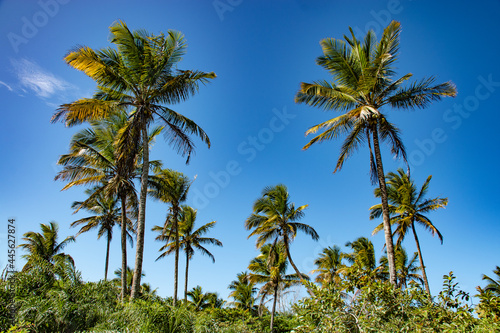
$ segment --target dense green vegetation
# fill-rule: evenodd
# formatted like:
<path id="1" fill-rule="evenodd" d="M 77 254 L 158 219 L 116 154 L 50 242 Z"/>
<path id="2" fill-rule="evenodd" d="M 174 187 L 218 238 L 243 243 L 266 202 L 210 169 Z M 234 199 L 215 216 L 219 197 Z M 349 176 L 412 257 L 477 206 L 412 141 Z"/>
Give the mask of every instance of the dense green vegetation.
<path id="1" fill-rule="evenodd" d="M 107 243 L 103 281 L 84 282 L 72 257 L 64 252 L 65 246 L 77 239 L 73 236 L 58 242 L 58 224 L 40 224 L 41 231 L 25 232 L 22 245 L 26 264 L 20 272 L 4 272 L 0 279 L 0 331 L 19 332 L 341 332 L 500 332 L 500 267 L 496 267 L 491 275 L 484 275 L 485 287 L 477 287 L 479 304 L 473 304 L 469 294 L 461 290 L 452 272 L 444 276 L 442 290 L 433 297 L 430 291 L 415 224 L 421 225 L 442 241 L 443 236 L 426 214 L 447 205 L 448 198 L 426 198 L 431 176 L 419 188 L 411 178 L 409 169 L 384 174 L 379 143 L 387 140 L 394 155 L 406 159 L 406 152 L 397 127 L 388 121 L 381 108 L 422 108 L 434 101 L 457 94 L 451 81 L 435 85 L 431 78 L 401 86 L 412 74 L 396 79 L 393 64 L 397 60 L 400 28 L 399 22 L 391 22 L 378 42 L 370 31 L 362 42 L 353 35 L 344 40 L 326 39 L 321 42 L 324 53 L 316 62 L 334 76 L 332 82 L 303 83 L 295 102 L 346 113 L 309 129 L 307 135 L 325 130 L 305 146 L 346 135 L 335 171 L 340 170 L 347 158 L 363 144 L 369 147 L 373 183 L 378 185 L 373 194 L 382 201 L 371 208 L 370 219 L 382 218 L 382 222 L 373 232 L 384 230 L 386 254 L 377 260 L 373 243 L 366 236 L 348 241 L 344 249 L 334 244 L 323 249 L 315 261 L 315 280 L 297 268 L 290 253 L 291 244 L 300 240 L 299 231 L 316 240 L 320 237 L 313 226 L 300 222 L 307 204 L 296 207 L 285 184 L 265 187 L 244 224 L 260 252 L 229 285 L 229 300 L 222 299 L 217 293 L 204 291 L 201 285 L 188 291 L 189 262 L 197 251 L 215 261 L 209 247 L 223 245 L 216 237 L 207 237 L 216 220 L 195 227 L 197 210 L 184 204 L 193 181 L 180 172 L 163 167 L 162 161 L 149 161 L 149 152 L 155 136 L 164 131 L 169 143 L 188 160 L 194 149 L 192 134 L 210 146 L 209 137 L 196 123 L 171 109 L 171 105 L 184 101 L 216 75 L 192 70 L 178 70 L 177 65 L 185 52 L 184 36 L 174 30 L 157 36 L 143 31 L 130 31 L 123 21 L 111 26 L 111 42 L 117 47 L 98 50 L 80 47 L 66 56 L 66 62 L 95 80 L 98 87 L 93 97 L 62 105 L 52 120 L 62 120 L 69 126 L 86 123 L 91 126 L 74 134 L 68 154 L 62 155 L 58 163 L 64 167 L 55 179 L 68 182 L 63 189 L 83 185 L 88 187 L 86 200 L 74 202 L 72 209 L 85 211 L 93 215 L 73 222 L 71 227 L 81 227 L 77 234 L 97 230 L 97 238 L 105 236 Z M 141 284 L 146 222 L 145 208 L 147 197 L 161 201 L 167 208 L 164 225 L 151 227 L 160 242 L 158 259 L 174 254 L 174 295 L 167 298 L 159 297 L 151 285 Z M 115 271 L 116 279 L 108 280 L 109 245 L 116 227 L 120 228 L 123 264 Z M 179 261 L 182 250 L 186 261 L 184 300 L 178 300 Z M 294 286 L 305 286 L 308 296 L 287 305 L 286 296 Z M 136 257 L 134 269 L 127 264 L 127 238 L 136 240 Z M 411 231 L 418 251 L 408 255 L 403 246 L 405 236 Z M 162 126 L 151 127 L 155 120 L 162 122 Z"/>
<path id="2" fill-rule="evenodd" d="M 374 278 L 366 278 L 368 272 L 344 275 L 338 282 L 325 283 L 320 286 L 309 282 L 310 295 L 295 304 L 286 312 L 278 312 L 274 318 L 266 308 L 247 307 L 256 300 L 250 296 L 251 301 L 245 305 L 238 290 L 234 295 L 235 303 L 222 307 L 224 302 L 214 293 L 204 293 L 201 287 L 194 288 L 188 294 L 189 302 L 174 306 L 171 298 L 163 299 L 144 289 L 138 298 L 130 302 L 120 302 L 120 287 L 111 281 L 83 282 L 79 274 L 71 265 L 63 269 L 58 269 L 41 258 L 32 269 L 10 275 L 0 281 L 0 330 L 14 332 L 221 332 L 269 332 L 270 322 L 274 320 L 274 332 L 491 332 L 500 330 L 500 294 L 490 284 L 479 292 L 480 303 L 475 307 L 470 304 L 469 295 L 460 290 L 452 273 L 443 279 L 443 289 L 432 302 L 420 283 L 409 282 L 407 289 L 396 289 L 386 281 Z M 269 255 L 270 244 L 261 250 L 266 255 L 254 259 L 251 266 L 259 277 L 255 282 L 268 281 L 263 286 L 265 294 L 274 284 L 267 274 L 260 274 L 260 269 L 266 270 L 264 257 Z M 282 286 L 286 288 L 288 281 L 299 281 L 296 276 L 291 280 L 283 275 Z M 500 274 L 491 282 L 499 286 Z M 285 257 L 283 253 L 278 265 L 283 265 Z"/>

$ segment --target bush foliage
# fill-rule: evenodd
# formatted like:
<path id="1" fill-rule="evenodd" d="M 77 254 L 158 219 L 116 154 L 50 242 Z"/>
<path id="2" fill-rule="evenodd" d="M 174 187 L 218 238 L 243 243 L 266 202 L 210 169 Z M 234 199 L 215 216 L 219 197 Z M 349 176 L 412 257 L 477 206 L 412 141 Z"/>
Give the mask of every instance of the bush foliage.
<path id="1" fill-rule="evenodd" d="M 0 280 L 0 332 L 141 332 L 224 333 L 269 332 L 270 314 L 266 313 L 261 317 L 247 310 L 232 308 L 209 308 L 199 311 L 190 305 L 172 306 L 171 300 L 145 294 L 141 299 L 123 303 L 119 302 L 119 289 L 111 281 L 83 282 L 78 274 L 55 274 L 52 267 L 42 263 L 29 271 L 16 273 Z M 489 332 L 500 331 L 499 309 L 500 297 L 490 292 L 479 289 L 479 304 L 474 307 L 467 293 L 460 290 L 451 272 L 444 276 L 443 289 L 434 300 L 430 300 L 424 290 L 417 284 L 412 284 L 404 290 L 394 288 L 386 282 L 370 281 L 357 290 L 352 286 L 354 282 L 344 281 L 340 284 L 333 283 L 322 287 L 309 283 L 311 294 L 294 305 L 289 313 L 279 313 L 276 318 L 274 332 L 433 332 Z"/>

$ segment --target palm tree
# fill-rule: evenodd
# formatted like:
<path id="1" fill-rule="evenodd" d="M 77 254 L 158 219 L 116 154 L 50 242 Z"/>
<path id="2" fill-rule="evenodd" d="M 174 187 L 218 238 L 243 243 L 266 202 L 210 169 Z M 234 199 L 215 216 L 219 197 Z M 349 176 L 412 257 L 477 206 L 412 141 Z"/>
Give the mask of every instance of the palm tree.
<path id="1" fill-rule="evenodd" d="M 209 308 L 216 309 L 222 309 L 226 302 L 223 298 L 219 297 L 219 294 L 216 292 L 210 292 L 208 293 L 207 294 L 209 299 L 208 304 L 209 304 Z"/>
<path id="2" fill-rule="evenodd" d="M 127 225 L 127 208 L 136 216 L 137 198 L 133 181 L 141 170 L 138 162 L 139 158 L 133 160 L 121 158 L 118 154 L 117 139 L 128 121 L 125 113 L 118 110 L 104 120 L 91 122 L 91 128 L 85 129 L 75 134 L 71 140 L 69 153 L 61 156 L 58 163 L 64 166 L 63 170 L 59 172 L 55 179 L 68 181 L 67 185 L 63 187 L 63 191 L 76 185 L 100 185 L 99 189 L 93 192 L 86 201 L 82 202 L 77 210 L 93 201 L 97 196 L 102 195 L 120 198 L 121 208 L 122 225 Z M 122 229 L 121 236 L 122 258 L 122 271 L 127 268 L 126 229 Z M 149 142 L 152 142 L 161 129 L 156 127 L 150 134 Z M 159 161 L 151 161 L 152 166 L 158 167 Z M 126 290 L 125 286 L 126 281 L 122 280 L 122 290 Z"/>
<path id="3" fill-rule="evenodd" d="M 342 263 L 343 255 L 340 248 L 336 245 L 332 247 L 328 247 L 324 248 L 319 257 L 315 259 L 314 263 L 318 268 L 312 271 L 311 273 L 319 273 L 315 280 L 316 282 L 320 283 L 324 286 L 329 284 L 334 283 L 338 284 L 341 279 L 341 271 L 344 266 Z"/>
<path id="4" fill-rule="evenodd" d="M 275 310 L 279 292 L 283 291 L 292 286 L 300 284 L 303 279 L 309 279 L 304 275 L 292 274 L 286 275 L 287 265 L 287 255 L 285 246 L 283 242 L 279 242 L 275 244 L 267 244 L 259 248 L 262 253 L 251 261 L 248 267 L 251 272 L 249 275 L 250 282 L 258 284 L 261 283 L 264 285 L 260 288 L 258 296 L 261 298 L 260 307 L 261 309 L 267 296 L 272 295 L 273 299 L 273 303 L 271 312 L 270 331 L 273 332 Z"/>
<path id="5" fill-rule="evenodd" d="M 121 228 L 121 208 L 118 200 L 116 197 L 106 196 L 101 190 L 97 195 L 93 197 L 93 201 L 75 202 L 71 205 L 73 209 L 78 209 L 81 207 L 95 215 L 80 219 L 71 223 L 71 227 L 82 225 L 76 236 L 94 229 L 98 228 L 98 238 L 99 240 L 103 235 L 107 241 L 105 264 L 105 269 L 104 280 L 107 280 L 107 276 L 109 264 L 109 257 L 110 245 L 112 238 L 114 225 L 118 224 Z M 132 220 L 127 219 L 126 229 L 133 232 Z M 85 192 L 88 196 L 92 196 L 93 192 L 98 191 L 98 187 L 86 190 Z M 126 231 L 126 234 L 132 244 L 133 239 L 129 232 Z"/>
<path id="6" fill-rule="evenodd" d="M 397 277 L 397 286 L 402 289 L 407 287 L 408 283 L 411 281 L 416 281 L 423 284 L 423 278 L 417 273 L 422 269 L 416 265 L 418 254 L 419 253 L 415 252 L 410 260 L 404 248 L 398 245 L 395 250 L 396 265 Z M 379 261 L 382 268 L 380 273 L 383 277 L 388 275 L 388 269 L 387 256 L 382 256 Z"/>
<path id="7" fill-rule="evenodd" d="M 63 104 L 53 116 L 52 121 L 63 120 L 68 127 L 87 121 L 106 118 L 117 107 L 130 110 L 128 124 L 120 136 L 119 149 L 120 157 L 124 159 L 135 159 L 142 143 L 142 170 L 137 235 L 137 244 L 135 264 L 137 270 L 134 277 L 131 297 L 135 298 L 139 292 L 144 248 L 145 214 L 149 167 L 148 126 L 156 120 L 164 121 L 167 140 L 182 156 L 187 156 L 187 163 L 194 150 L 194 145 L 189 135 L 197 135 L 210 147 L 209 137 L 196 123 L 166 106 L 184 101 L 197 92 L 200 84 L 204 84 L 216 77 L 214 73 L 177 69 L 177 65 L 185 53 L 186 47 L 184 36 L 180 33 L 169 29 L 168 34 L 152 35 L 143 30 L 130 31 L 124 22 L 120 21 L 110 27 L 111 41 L 118 49 L 108 48 L 94 50 L 85 46 L 80 46 L 65 57 L 65 61 L 71 66 L 83 72 L 98 83 L 97 91 L 92 98 L 84 98 L 68 104 Z"/>
<path id="8" fill-rule="evenodd" d="M 164 241 L 169 244 L 173 232 L 175 237 L 174 240 L 175 259 L 174 280 L 174 295 L 173 304 L 175 307 L 177 300 L 178 278 L 179 248 L 180 244 L 179 220 L 179 216 L 181 212 L 181 203 L 187 199 L 187 195 L 192 182 L 190 179 L 180 172 L 169 169 L 163 169 L 158 171 L 151 184 L 151 188 L 149 192 L 152 197 L 170 205 L 169 212 L 163 228 L 162 234 L 156 239 Z M 157 260 L 162 257 L 161 255 Z"/>
<path id="9" fill-rule="evenodd" d="M 345 40 L 327 38 L 320 42 L 324 55 L 317 58 L 317 64 L 326 69 L 333 77 L 332 82 L 318 81 L 312 83 L 302 83 L 295 99 L 296 103 L 303 103 L 329 110 L 346 111 L 341 115 L 312 127 L 307 131 L 306 135 L 317 133 L 320 129 L 325 131 L 315 137 L 302 149 L 308 149 L 312 144 L 334 139 L 342 135 L 346 135 L 334 173 L 339 171 L 348 157 L 354 153 L 363 143 L 369 147 L 372 180 L 375 184 L 377 177 L 381 195 L 385 240 L 389 262 L 390 282 L 396 285 L 395 260 L 386 189 L 380 146 L 380 141 L 387 141 L 391 147 L 391 153 L 406 160 L 406 152 L 397 127 L 390 123 L 382 110 L 385 105 L 397 109 L 424 108 L 432 102 L 437 101 L 446 96 L 456 96 L 456 88 L 452 82 L 434 85 L 434 78 L 426 78 L 403 87 L 403 83 L 413 75 L 407 74 L 398 79 L 395 78 L 394 64 L 398 58 L 400 29 L 400 22 L 392 21 L 385 29 L 378 43 L 373 31 L 369 31 L 363 41 L 357 39 L 351 29 L 351 37 L 344 36 Z"/>
<path id="10" fill-rule="evenodd" d="M 178 249 L 184 249 L 186 256 L 186 268 L 185 277 L 184 300 L 187 303 L 187 292 L 189 269 L 189 262 L 197 249 L 203 254 L 211 258 L 214 263 L 215 259 L 212 253 L 203 246 L 209 244 L 211 245 L 222 246 L 222 244 L 218 239 L 202 236 L 215 226 L 216 221 L 210 222 L 193 231 L 197 213 L 197 211 L 186 205 L 182 205 L 179 217 L 179 240 Z M 157 260 L 175 252 L 177 248 L 175 240 L 174 242 L 170 242 L 161 247 L 159 251 L 163 252 L 157 259 Z M 164 235 L 170 233 L 172 230 L 164 230 L 164 228 L 156 225 L 152 230 L 162 233 L 155 239 L 160 240 L 165 240 Z"/>
<path id="11" fill-rule="evenodd" d="M 317 241 L 319 236 L 312 226 L 298 222 L 304 215 L 304 210 L 309 205 L 305 205 L 295 208 L 295 204 L 290 202 L 290 197 L 286 186 L 282 184 L 274 186 L 265 187 L 262 193 L 262 197 L 256 200 L 253 206 L 253 214 L 246 220 L 245 225 L 247 230 L 255 229 L 248 236 L 258 235 L 256 244 L 257 248 L 261 248 L 267 241 L 272 241 L 273 246 L 278 242 L 282 242 L 288 259 L 298 277 L 306 277 L 305 274 L 300 273 L 292 259 L 289 250 L 290 244 L 295 238 L 298 230 L 299 230 L 311 236 L 313 240 Z"/>
<path id="12" fill-rule="evenodd" d="M 144 295 L 152 296 L 156 296 L 157 294 L 157 287 L 156 289 L 152 289 L 151 285 L 148 283 L 143 283 L 141 286 L 141 293 Z"/>
<path id="13" fill-rule="evenodd" d="M 368 281 L 380 278 L 381 274 L 380 273 L 381 267 L 377 266 L 377 265 L 373 243 L 367 237 L 360 237 L 352 242 L 348 242 L 344 245 L 351 248 L 354 252 L 350 253 L 345 253 L 343 257 L 352 265 L 344 268 L 340 270 L 343 274 L 354 277 L 356 281 L 356 286 L 358 289 Z"/>
<path id="14" fill-rule="evenodd" d="M 251 282 L 249 273 L 246 271 L 237 274 L 237 279 L 232 281 L 228 288 L 232 291 L 228 296 L 234 298 L 234 302 L 231 303 L 237 308 L 250 311 L 255 311 L 256 309 L 254 304 L 256 300 L 254 296 L 258 289 L 255 287 L 255 283 Z"/>
<path id="15" fill-rule="evenodd" d="M 124 280 L 126 281 L 125 288 L 125 292 L 121 292 L 122 295 L 127 295 L 132 285 L 134 273 L 135 270 L 128 266 L 127 265 L 124 276 L 123 274 L 122 276 L 122 271 L 124 271 L 120 268 L 116 269 L 114 273 L 116 277 L 117 278 L 113 279 L 114 283 L 119 284 L 121 289 L 121 287 L 122 283 L 120 282 Z M 143 277 L 146 275 L 143 273 L 141 273 L 141 277 Z M 149 288 L 146 285 L 145 288 Z"/>
<path id="16" fill-rule="evenodd" d="M 220 299 L 216 293 L 204 293 L 201 286 L 198 285 L 186 294 L 190 298 L 190 302 L 194 307 L 195 311 L 201 311 L 207 308 L 221 308 L 225 302 L 221 299 Z"/>
<path id="17" fill-rule="evenodd" d="M 500 297 L 500 266 L 496 266 L 495 270 L 493 270 L 493 272 L 496 276 L 496 280 L 484 274 L 483 273 L 482 280 L 489 282 L 483 290 L 485 291 L 489 291 L 493 294 L 499 297 Z"/>
<path id="18" fill-rule="evenodd" d="M 414 236 L 423 277 L 425 287 L 429 297 L 431 295 L 419 242 L 415 228 L 415 223 L 419 224 L 431 232 L 432 236 L 437 235 L 442 244 L 443 238 L 441 234 L 428 217 L 423 214 L 445 207 L 449 199 L 437 197 L 432 199 L 426 199 L 425 196 L 428 191 L 430 181 L 433 176 L 429 176 L 419 191 L 414 183 L 401 167 L 396 173 L 390 172 L 387 176 L 387 193 L 389 205 L 389 213 L 392 215 L 391 224 L 396 224 L 395 235 L 398 235 L 397 244 L 401 244 L 410 228 Z M 370 208 L 370 220 L 379 217 L 382 213 L 382 205 L 375 205 Z M 381 230 L 384 226 L 380 225 L 374 229 L 373 234 Z M 381 193 L 379 189 L 375 189 L 375 196 L 380 197 Z"/>
<path id="19" fill-rule="evenodd" d="M 60 244 L 57 240 L 59 227 L 55 222 L 51 222 L 48 224 L 40 224 L 41 229 L 41 233 L 30 231 L 24 234 L 23 241 L 26 241 L 18 246 L 29 252 L 21 257 L 27 259 L 27 262 L 23 268 L 23 271 L 27 271 L 35 264 L 37 260 L 41 260 L 49 264 L 53 267 L 61 266 L 68 263 L 74 266 L 74 259 L 68 254 L 63 253 L 62 250 L 70 243 L 75 241 L 74 236 L 67 236 Z"/>

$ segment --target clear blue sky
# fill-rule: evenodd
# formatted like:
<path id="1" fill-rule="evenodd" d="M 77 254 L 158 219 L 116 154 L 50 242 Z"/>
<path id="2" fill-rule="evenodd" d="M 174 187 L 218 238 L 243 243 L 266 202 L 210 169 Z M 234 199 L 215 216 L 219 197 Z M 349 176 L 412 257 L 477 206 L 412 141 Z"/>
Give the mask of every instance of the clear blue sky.
<path id="1" fill-rule="evenodd" d="M 333 117 L 333 113 L 294 103 L 294 96 L 301 83 L 330 77 L 314 63 L 321 52 L 319 41 L 327 37 L 341 38 L 351 25 L 360 36 L 373 28 L 378 35 L 392 18 L 402 23 L 400 60 L 397 64 L 399 74 L 413 73 L 415 78 L 433 75 L 441 82 L 452 80 L 457 86 L 459 95 L 414 112 L 385 110 L 390 120 L 399 126 L 412 164 L 412 175 L 419 185 L 432 173 L 430 196 L 449 197 L 448 208 L 428 215 L 444 236 L 444 245 L 423 230 L 418 228 L 432 291 L 436 294 L 441 289 L 442 275 L 454 271 L 463 289 L 474 294 L 482 273 L 490 274 L 499 261 L 500 246 L 498 154 L 500 71 L 498 64 L 500 28 L 500 2 L 430 1 L 252 1 L 248 0 L 188 1 L 148 1 L 0 0 L 0 99 L 2 103 L 1 141 L 0 264 L 6 265 L 6 224 L 9 216 L 17 219 L 18 237 L 30 230 L 39 231 L 39 223 L 59 222 L 61 238 L 77 233 L 68 224 L 87 214 L 72 215 L 71 202 L 84 199 L 83 188 L 60 192 L 65 183 L 54 181 L 58 156 L 67 152 L 70 138 L 78 129 L 50 123 L 50 119 L 58 105 L 92 95 L 96 85 L 83 74 L 66 65 L 62 57 L 77 44 L 97 48 L 108 47 L 109 26 L 117 20 L 124 20 L 131 29 L 145 29 L 155 34 L 173 29 L 184 33 L 189 45 L 186 56 L 178 68 L 214 71 L 218 77 L 193 98 L 174 108 L 197 122 L 210 136 L 212 143 L 210 150 L 198 140 L 196 154 L 189 165 L 159 138 L 151 157 L 163 160 L 165 165 L 195 178 L 188 203 L 199 210 L 198 224 L 216 220 L 217 224 L 211 235 L 224 242 L 224 247 L 211 249 L 216 258 L 216 264 L 197 253 L 192 261 L 189 288 L 198 285 L 227 297 L 227 286 L 257 253 L 254 239 L 247 239 L 244 221 L 250 215 L 253 203 L 265 186 L 283 183 L 288 186 L 292 199 L 297 205 L 310 204 L 303 221 L 314 227 L 322 237 L 317 243 L 300 233 L 292 246 L 292 254 L 300 270 L 307 272 L 313 269 L 312 261 L 323 247 L 344 244 L 360 236 L 370 237 L 376 247 L 377 259 L 382 255 L 383 235 L 369 236 L 377 222 L 368 220 L 368 208 L 377 203 L 368 176 L 368 151 L 362 148 L 347 162 L 341 172 L 332 174 L 341 142 L 329 142 L 302 152 L 306 128 Z M 160 244 L 155 242 L 150 227 L 164 222 L 167 206 L 148 200 L 144 269 L 145 279 L 163 296 L 173 295 L 173 258 L 155 262 Z M 105 242 L 91 232 L 81 236 L 66 248 L 87 281 L 103 278 Z M 111 272 L 120 266 L 119 232 L 117 228 L 111 251 Z M 394 171 L 402 164 L 392 159 L 384 146 L 385 172 Z M 410 237 L 404 244 L 408 252 L 416 250 Z M 134 250 L 129 249 L 129 264 L 134 264 Z"/>

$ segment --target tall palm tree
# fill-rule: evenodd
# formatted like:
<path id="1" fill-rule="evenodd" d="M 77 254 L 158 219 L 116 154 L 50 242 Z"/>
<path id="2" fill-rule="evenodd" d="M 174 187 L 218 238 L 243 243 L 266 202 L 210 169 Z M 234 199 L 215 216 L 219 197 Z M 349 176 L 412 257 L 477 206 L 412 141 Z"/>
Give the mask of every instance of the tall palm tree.
<path id="1" fill-rule="evenodd" d="M 127 224 L 127 212 L 129 208 L 135 217 L 137 213 L 137 196 L 135 190 L 134 180 L 141 171 L 139 163 L 140 156 L 134 160 L 124 158 L 119 156 L 118 139 L 128 121 L 126 113 L 116 109 L 106 120 L 91 121 L 91 127 L 75 134 L 71 140 L 69 153 L 61 156 L 58 163 L 64 166 L 63 170 L 58 173 L 54 180 L 64 180 L 69 182 L 62 188 L 65 190 L 77 185 L 100 185 L 99 189 L 93 192 L 89 197 L 77 210 L 92 201 L 97 196 L 103 194 L 107 196 L 116 196 L 120 199 L 121 207 L 122 226 Z M 122 271 L 127 268 L 126 229 L 122 229 L 121 236 L 122 258 Z M 151 131 L 149 141 L 152 142 L 161 129 L 157 127 Z M 158 167 L 160 163 L 156 161 L 151 161 L 151 166 Z M 126 290 L 125 286 L 126 282 L 123 278 L 122 285 L 122 290 Z"/>
<path id="2" fill-rule="evenodd" d="M 316 282 L 320 283 L 324 286 L 333 283 L 339 283 L 341 279 L 341 271 L 344 266 L 342 263 L 343 254 L 339 246 L 335 245 L 332 247 L 328 247 L 324 248 L 317 259 L 315 259 L 314 263 L 318 268 L 312 271 L 311 273 L 319 273 L 315 280 Z"/>
<path id="3" fill-rule="evenodd" d="M 197 92 L 200 84 L 204 84 L 215 77 L 214 73 L 178 69 L 177 65 L 186 51 L 186 41 L 181 33 L 171 30 L 167 34 L 153 35 L 143 30 L 131 31 L 124 22 L 120 21 L 110 26 L 111 42 L 117 47 L 94 50 L 86 46 L 81 46 L 66 55 L 65 60 L 70 66 L 82 71 L 98 84 L 97 90 L 92 98 L 84 98 L 68 104 L 63 104 L 53 116 L 52 121 L 63 120 L 68 127 L 87 121 L 106 118 L 117 107 L 130 110 L 128 125 L 122 133 L 119 146 L 120 155 L 124 160 L 135 159 L 142 144 L 142 168 L 138 223 L 137 245 L 135 264 L 136 269 L 132 290 L 132 299 L 139 293 L 144 249 L 145 216 L 149 163 L 148 127 L 156 120 L 164 122 L 167 141 L 181 154 L 189 159 L 194 150 L 194 145 L 189 135 L 199 136 L 210 148 L 210 141 L 205 132 L 192 120 L 176 112 L 167 106 L 184 101 Z"/>
<path id="4" fill-rule="evenodd" d="M 428 217 L 423 214 L 445 207 L 449 199 L 437 197 L 432 199 L 426 199 L 425 196 L 427 194 L 432 176 L 429 176 L 419 190 L 407 174 L 401 168 L 395 173 L 391 172 L 387 174 L 387 193 L 389 205 L 389 212 L 392 216 L 391 223 L 397 225 L 394 233 L 398 236 L 397 240 L 397 244 L 401 244 L 410 228 L 414 236 L 423 277 L 425 287 L 429 296 L 431 295 L 424 264 L 419 241 L 415 228 L 416 223 L 430 231 L 433 236 L 437 235 L 442 244 L 443 238 L 441 234 Z M 382 205 L 375 205 L 370 208 L 370 220 L 379 217 L 382 213 Z M 384 226 L 380 225 L 374 229 L 373 234 L 381 230 Z M 379 189 L 375 189 L 375 196 L 380 197 L 381 193 Z"/>
<path id="5" fill-rule="evenodd" d="M 30 231 L 24 234 L 22 240 L 25 242 L 17 246 L 29 252 L 21 256 L 27 260 L 27 262 L 23 268 L 23 271 L 29 270 L 36 262 L 38 260 L 42 260 L 54 267 L 64 265 L 65 263 L 69 263 L 74 266 L 74 260 L 70 255 L 62 252 L 65 247 L 70 243 L 75 241 L 74 236 L 69 236 L 60 242 L 57 241 L 59 228 L 56 222 L 51 222 L 48 224 L 40 224 L 41 229 L 41 233 Z"/>
<path id="6" fill-rule="evenodd" d="M 395 252 L 396 261 L 397 281 L 397 286 L 402 289 L 407 287 L 408 283 L 411 281 L 416 281 L 423 284 L 422 276 L 417 272 L 422 269 L 416 265 L 418 254 L 419 253 L 415 252 L 410 260 L 405 250 L 402 246 L 397 246 Z M 381 266 L 382 266 L 381 275 L 388 275 L 388 269 L 387 256 L 382 256 L 379 261 Z"/>
<path id="7" fill-rule="evenodd" d="M 391 147 L 391 153 L 406 160 L 406 152 L 399 135 L 399 129 L 390 122 L 382 111 L 384 107 L 403 109 L 424 108 L 432 102 L 437 101 L 446 96 L 456 96 L 456 89 L 452 81 L 435 85 L 432 77 L 411 83 L 405 87 L 403 85 L 413 74 L 407 74 L 396 80 L 394 64 L 398 58 L 400 30 L 400 22 L 392 21 L 385 29 L 378 43 L 373 31 L 369 31 L 363 41 L 357 39 L 352 29 L 350 37 L 344 36 L 345 40 L 329 38 L 320 41 L 324 55 L 317 58 L 317 64 L 326 69 L 333 77 L 332 82 L 318 81 L 311 83 L 302 83 L 295 99 L 296 103 L 303 103 L 329 110 L 345 111 L 344 114 L 312 127 L 305 134 L 314 134 L 321 130 L 325 131 L 315 137 L 302 149 L 308 149 L 312 144 L 334 139 L 342 135 L 346 135 L 334 173 L 339 171 L 348 157 L 354 153 L 364 143 L 369 147 L 372 182 L 378 181 L 381 194 L 385 240 L 387 250 L 391 284 L 396 285 L 396 276 L 393 242 L 389 215 L 385 180 L 379 141 L 387 141 Z"/>
<path id="8" fill-rule="evenodd" d="M 184 298 L 185 304 L 187 301 L 187 292 L 189 269 L 189 263 L 196 250 L 209 257 L 215 262 L 215 259 L 212 253 L 206 249 L 203 245 L 209 245 L 222 246 L 222 242 L 215 238 L 202 237 L 215 226 L 216 221 L 213 221 L 206 224 L 195 230 L 193 230 L 197 214 L 197 211 L 186 205 L 182 205 L 179 217 L 179 239 L 178 248 L 183 249 L 186 255 L 186 268 L 185 275 Z M 159 251 L 163 252 L 157 259 L 157 260 L 175 252 L 177 248 L 177 243 L 174 241 L 168 243 L 161 247 Z M 152 230 L 162 233 L 155 239 L 160 240 L 165 240 L 165 234 L 169 234 L 171 230 L 164 230 L 164 228 L 156 225 Z"/>
<path id="9" fill-rule="evenodd" d="M 267 296 L 272 295 L 273 299 L 273 303 L 271 311 L 270 330 L 272 333 L 274 324 L 274 318 L 278 296 L 278 293 L 292 286 L 300 284 L 303 279 L 308 277 L 303 275 L 293 274 L 286 275 L 288 261 L 285 246 L 283 242 L 279 242 L 275 244 L 266 244 L 260 248 L 261 254 L 255 258 L 251 260 L 248 268 L 251 272 L 248 276 L 251 283 L 263 284 L 259 291 L 258 297 L 261 297 L 260 307 L 262 307 Z"/>
<path id="10" fill-rule="evenodd" d="M 231 291 L 229 297 L 234 298 L 234 302 L 231 303 L 237 308 L 245 310 L 252 311 L 256 310 L 255 306 L 254 304 L 256 300 L 254 296 L 257 292 L 258 289 L 255 287 L 255 283 L 251 282 L 249 273 L 246 271 L 237 274 L 237 279 L 232 281 L 228 287 Z"/>
<path id="11" fill-rule="evenodd" d="M 158 171 L 151 183 L 151 187 L 149 192 L 152 197 L 170 205 L 166 220 L 159 239 L 169 244 L 172 234 L 174 234 L 174 247 L 175 257 L 174 280 L 174 294 L 173 305 L 175 306 L 177 301 L 178 279 L 179 248 L 180 244 L 179 219 L 181 211 L 181 204 L 186 201 L 188 192 L 192 182 L 189 178 L 180 172 L 169 169 L 163 169 Z"/>
<path id="12" fill-rule="evenodd" d="M 306 277 L 298 269 L 292 259 L 289 248 L 291 243 L 295 238 L 299 230 L 311 236 L 313 240 L 317 241 L 319 236 L 312 226 L 298 222 L 304 215 L 304 211 L 308 205 L 305 205 L 295 208 L 295 204 L 290 202 L 290 197 L 286 186 L 282 184 L 274 186 L 265 187 L 260 198 L 256 200 L 253 206 L 253 213 L 245 222 L 245 226 L 247 230 L 254 229 L 248 237 L 257 235 L 257 248 L 261 248 L 267 242 L 272 241 L 273 246 L 278 242 L 282 242 L 288 259 L 298 277 Z"/>
<path id="13" fill-rule="evenodd" d="M 118 198 L 114 196 L 107 196 L 100 190 L 99 193 L 90 201 L 81 202 L 77 201 L 72 204 L 72 208 L 77 209 L 82 208 L 96 215 L 83 218 L 75 221 L 71 223 L 71 227 L 82 226 L 76 235 L 76 237 L 81 234 L 92 230 L 98 228 L 98 240 L 103 236 L 107 239 L 107 243 L 105 261 L 105 269 L 104 280 L 107 280 L 107 276 L 109 264 L 109 258 L 110 244 L 112 239 L 114 226 L 118 224 L 121 228 L 121 208 Z M 133 232 L 133 225 L 131 220 L 127 219 L 126 234 L 132 245 L 133 239 L 129 232 L 129 231 Z M 100 187 L 94 187 L 96 188 L 86 190 L 85 192 L 88 196 L 92 196 L 93 192 L 98 191 Z"/>

